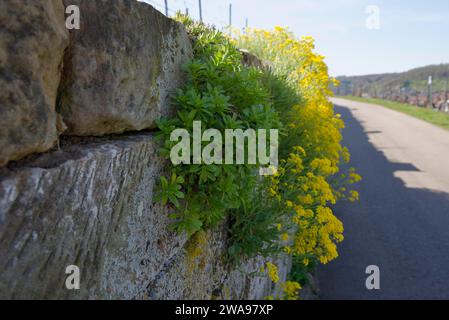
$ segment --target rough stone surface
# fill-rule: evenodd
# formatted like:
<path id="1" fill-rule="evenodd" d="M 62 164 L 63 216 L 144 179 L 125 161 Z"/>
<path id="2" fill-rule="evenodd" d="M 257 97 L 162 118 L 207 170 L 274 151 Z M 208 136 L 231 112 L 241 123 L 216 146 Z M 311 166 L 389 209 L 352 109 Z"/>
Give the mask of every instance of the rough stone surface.
<path id="1" fill-rule="evenodd" d="M 268 61 L 261 60 L 261 59 L 247 50 L 245 49 L 241 49 L 239 50 L 242 55 L 242 57 L 241 61 L 244 66 L 257 68 L 263 70 L 271 70 L 272 68 L 272 64 Z"/>
<path id="2" fill-rule="evenodd" d="M 230 266 L 224 258 L 227 249 L 226 224 L 224 223 L 221 227 L 205 233 L 205 242 L 198 241 L 198 237 L 191 238 L 181 252 L 167 263 L 159 275 L 152 281 L 147 294 L 150 299 L 182 299 L 186 297 L 190 299 L 205 300 L 215 299 L 226 300 L 259 300 L 271 295 L 277 296 L 280 292 L 280 287 L 271 282 L 266 274 L 259 272 L 264 265 L 264 260 L 260 258 L 249 259 L 239 266 Z M 273 262 L 278 266 L 280 279 L 285 280 L 291 267 L 291 261 L 287 256 L 281 256 Z"/>
<path id="3" fill-rule="evenodd" d="M 263 69 L 264 67 L 264 63 L 256 56 L 245 49 L 241 49 L 239 50 L 242 55 L 242 64 L 248 67 L 253 67 Z"/>
<path id="4" fill-rule="evenodd" d="M 82 298 L 106 296 L 132 298 L 145 288 L 146 277 L 154 277 L 175 248 L 184 240 L 171 234 L 166 228 L 168 221 L 166 209 L 152 203 L 153 184 L 161 173 L 163 162 L 155 156 L 155 146 L 151 135 L 139 135 L 110 141 L 83 144 L 84 141 L 63 147 L 63 151 L 50 153 L 24 164 L 21 168 L 3 169 L 0 185 L 0 298 L 56 298 L 77 297 Z M 82 280 L 81 291 L 74 293 L 65 289 L 65 267 L 74 264 L 80 267 Z"/>
<path id="5" fill-rule="evenodd" d="M 69 41 L 68 32 L 65 27 L 64 8 L 62 1 L 9 0 L 0 2 L 0 153 L 0 166 L 4 165 L 11 160 L 16 160 L 32 153 L 46 151 L 55 145 L 58 136 L 57 127 L 58 118 L 55 109 L 57 93 L 64 50 L 67 46 Z"/>
<path id="6" fill-rule="evenodd" d="M 62 150 L 38 156 L 0 170 L 0 298 L 6 299 L 17 298 L 86 299 L 179 299 L 183 298 L 206 299 L 216 298 L 227 299 L 244 299 L 263 298 L 273 290 L 267 278 L 250 274 L 260 269 L 261 261 L 257 259 L 245 263 L 238 269 L 226 265 L 222 258 L 226 245 L 226 234 L 223 227 L 206 233 L 204 241 L 189 240 L 168 230 L 170 208 L 154 204 L 153 195 L 155 183 L 163 172 L 166 163 L 156 156 L 156 146 L 150 132 L 113 138 L 66 138 L 62 144 Z M 65 288 L 65 268 L 69 265 L 77 265 L 81 272 L 81 290 L 71 292 Z M 280 278 L 284 279 L 289 268 L 288 260 L 282 259 L 277 263 L 280 267 Z"/>
<path id="7" fill-rule="evenodd" d="M 160 117 L 170 114 L 169 97 L 183 82 L 182 65 L 192 57 L 192 48 L 186 32 L 182 25 L 166 17 L 149 5 L 133 0 L 92 0 L 88 1 L 76 0 L 64 0 L 66 4 L 79 5 L 81 14 L 81 30 L 72 30 L 70 45 L 65 57 L 64 75 L 61 86 L 58 107 L 68 128 L 65 134 L 76 135 L 100 135 L 145 129 L 154 127 L 154 121 Z"/>
<path id="8" fill-rule="evenodd" d="M 223 259 L 227 246 L 226 222 L 215 230 L 198 233 L 191 239 L 169 230 L 169 214 L 172 209 L 155 203 L 153 196 L 160 176 L 166 173 L 166 162 L 157 156 L 157 146 L 151 132 L 130 133 L 100 137 L 88 137 L 152 128 L 156 118 L 171 114 L 168 95 L 183 84 L 181 65 L 192 56 L 192 48 L 184 28 L 147 5 L 133 0 L 64 0 L 65 4 L 79 5 L 81 14 L 81 30 L 71 30 L 69 40 L 64 21 L 63 0 L 9 0 L 0 2 L 0 165 L 0 299 L 260 299 L 279 291 L 265 276 L 258 274 L 263 261 L 257 258 L 244 262 L 240 267 L 231 266 Z M 81 290 L 66 290 L 66 267 L 77 265 L 81 273 Z M 286 278 L 291 263 L 284 256 L 275 261 L 279 268 L 281 280 Z M 66 123 L 68 136 L 62 136 L 60 150 L 37 154 L 52 147 Z M 55 105 L 64 118 L 64 123 L 55 109 Z M 26 159 L 4 163 L 29 155 Z M 60 74 L 62 59 L 65 67 Z"/>
<path id="9" fill-rule="evenodd" d="M 307 276 L 307 283 L 302 289 L 300 292 L 299 296 L 300 300 L 319 300 L 319 293 L 320 295 L 318 276 L 314 273 L 308 273 Z"/>

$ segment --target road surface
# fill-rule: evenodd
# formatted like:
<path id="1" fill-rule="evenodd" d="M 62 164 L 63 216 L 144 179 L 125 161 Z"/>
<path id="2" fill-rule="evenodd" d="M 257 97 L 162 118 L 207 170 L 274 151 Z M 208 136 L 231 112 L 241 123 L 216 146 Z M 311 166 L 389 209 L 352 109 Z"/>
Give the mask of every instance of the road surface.
<path id="1" fill-rule="evenodd" d="M 343 221 L 345 229 L 345 240 L 339 247 L 340 257 L 326 265 L 319 267 L 320 299 L 449 299 L 449 131 L 437 127 L 415 118 L 380 106 L 338 99 L 333 99 L 337 113 L 341 114 L 346 123 L 344 133 L 344 143 L 352 154 L 351 163 L 363 177 L 363 181 L 357 186 L 360 193 L 360 202 L 355 204 L 342 203 L 336 206 L 335 211 L 338 217 Z M 365 281 L 368 276 L 365 272 L 368 265 L 377 265 L 380 270 L 380 290 L 366 290 Z"/>

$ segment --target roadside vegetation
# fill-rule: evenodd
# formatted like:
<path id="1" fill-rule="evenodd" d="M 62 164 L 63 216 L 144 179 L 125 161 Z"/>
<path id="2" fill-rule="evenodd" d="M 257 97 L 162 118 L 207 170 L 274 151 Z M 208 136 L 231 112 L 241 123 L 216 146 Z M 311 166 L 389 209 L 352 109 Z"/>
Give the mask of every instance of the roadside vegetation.
<path id="1" fill-rule="evenodd" d="M 432 88 L 434 92 L 444 92 L 447 88 L 447 80 L 449 76 L 449 64 L 442 64 L 438 65 L 432 65 L 413 69 L 405 72 L 384 74 L 376 74 L 360 76 L 348 76 L 337 77 L 342 82 L 341 89 L 349 89 L 349 85 L 353 85 L 351 87 L 360 89 L 364 92 L 373 95 L 376 93 L 398 92 L 403 89 L 426 93 L 428 89 L 428 77 L 432 75 Z"/>
<path id="2" fill-rule="evenodd" d="M 343 96 L 342 98 L 355 101 L 376 104 L 404 113 L 422 120 L 426 121 L 430 123 L 449 130 L 449 113 L 439 112 L 439 111 L 402 103 L 380 99 L 364 98 L 352 96 Z"/>
<path id="3" fill-rule="evenodd" d="M 170 167 L 170 176 L 161 178 L 159 187 L 159 200 L 174 207 L 173 228 L 191 235 L 197 234 L 226 222 L 228 227 L 230 242 L 226 259 L 231 263 L 237 264 L 244 259 L 260 256 L 267 258 L 265 267 L 256 272 L 265 273 L 274 282 L 279 282 L 277 267 L 271 258 L 281 255 L 292 255 L 294 263 L 292 275 L 288 281 L 280 285 L 284 294 L 273 298 L 295 299 L 306 278 L 305 274 L 318 263 L 326 263 L 338 257 L 337 243 L 343 241 L 343 225 L 330 208 L 339 200 L 357 201 L 358 193 L 350 187 L 361 179 L 354 169 L 340 173 L 340 163 L 349 161 L 349 151 L 341 145 L 343 122 L 327 98 L 331 93 L 330 86 L 336 81 L 329 76 L 322 56 L 315 53 L 313 38 L 296 39 L 288 30 L 278 27 L 273 31 L 251 30 L 232 39 L 217 30 L 180 15 L 176 18 L 185 25 L 192 40 L 195 58 L 184 67 L 189 78 L 186 84 L 172 99 L 178 111 L 176 117 L 159 120 L 161 155 L 169 160 L 171 148 L 177 143 L 170 141 L 170 134 L 176 128 L 186 128 L 192 135 L 192 121 L 201 119 L 204 128 L 227 129 L 279 129 L 279 167 L 275 175 L 261 177 L 256 173 L 261 165 L 190 165 L 182 164 Z M 239 48 L 246 49 L 272 66 L 263 70 L 244 66 Z"/>

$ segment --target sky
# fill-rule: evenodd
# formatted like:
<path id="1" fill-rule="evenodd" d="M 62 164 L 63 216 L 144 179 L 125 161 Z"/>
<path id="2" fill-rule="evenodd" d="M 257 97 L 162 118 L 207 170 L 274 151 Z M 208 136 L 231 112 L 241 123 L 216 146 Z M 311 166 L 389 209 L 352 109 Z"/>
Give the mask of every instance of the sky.
<path id="1" fill-rule="evenodd" d="M 326 58 L 330 74 L 334 76 L 349 75 L 358 75 L 404 71 L 422 66 L 449 62 L 449 0 L 244 0 L 202 0 L 204 21 L 222 27 L 227 26 L 229 19 L 229 4 L 232 4 L 232 26 L 244 29 L 246 18 L 250 27 L 271 29 L 275 26 L 289 27 L 297 36 L 313 36 L 316 41 L 316 50 Z M 167 0 L 171 15 L 177 10 L 185 11 L 189 7 L 189 14 L 194 18 L 199 18 L 198 0 Z M 164 12 L 164 0 L 141 0 L 150 4 Z"/>

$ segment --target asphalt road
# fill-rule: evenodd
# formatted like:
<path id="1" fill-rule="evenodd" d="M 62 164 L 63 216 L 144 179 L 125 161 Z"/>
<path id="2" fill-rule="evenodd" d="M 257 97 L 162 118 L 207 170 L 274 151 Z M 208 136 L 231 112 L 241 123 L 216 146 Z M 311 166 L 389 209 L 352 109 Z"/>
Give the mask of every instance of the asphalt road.
<path id="1" fill-rule="evenodd" d="M 351 163 L 363 177 L 363 181 L 356 187 L 360 193 L 360 202 L 355 204 L 342 203 L 336 206 L 335 211 L 338 217 L 343 221 L 345 229 L 345 240 L 339 247 L 340 257 L 326 265 L 319 267 L 318 274 L 321 299 L 449 299 L 449 131 L 440 128 L 409 116 L 380 106 L 338 99 L 334 99 L 336 110 L 346 122 L 344 133 L 344 143 L 352 154 Z M 368 290 L 365 285 L 366 277 L 365 270 L 368 265 L 377 265 L 380 270 L 380 290 Z"/>

